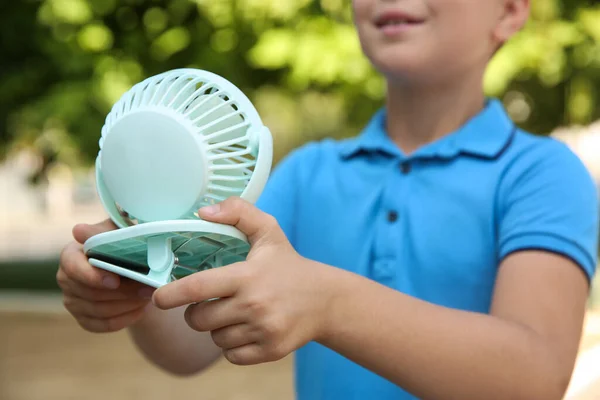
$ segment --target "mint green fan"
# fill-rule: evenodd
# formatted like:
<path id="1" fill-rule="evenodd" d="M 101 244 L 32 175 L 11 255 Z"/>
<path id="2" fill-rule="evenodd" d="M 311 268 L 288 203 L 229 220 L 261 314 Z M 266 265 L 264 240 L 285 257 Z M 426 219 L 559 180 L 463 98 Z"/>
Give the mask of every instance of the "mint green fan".
<path id="1" fill-rule="evenodd" d="M 234 227 L 205 221 L 198 217 L 197 209 L 223 201 L 231 196 L 238 196 L 252 203 L 258 199 L 268 178 L 272 162 L 272 138 L 249 99 L 233 84 L 221 77 L 207 71 L 191 69 L 177 69 L 150 78 L 132 87 L 113 107 L 102 130 L 99 153 L 96 162 L 96 181 L 98 194 L 105 209 L 119 229 L 91 237 L 84 245 L 84 250 L 92 265 L 154 287 L 159 287 L 188 274 L 245 260 L 249 250 L 248 238 Z"/>

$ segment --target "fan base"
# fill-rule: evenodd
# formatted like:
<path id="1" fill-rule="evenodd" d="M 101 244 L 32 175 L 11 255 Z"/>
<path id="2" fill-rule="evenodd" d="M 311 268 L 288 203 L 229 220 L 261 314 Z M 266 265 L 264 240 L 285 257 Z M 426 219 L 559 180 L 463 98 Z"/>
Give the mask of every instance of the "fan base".
<path id="1" fill-rule="evenodd" d="M 92 237 L 84 244 L 84 251 L 91 265 L 156 288 L 160 287 L 182 277 L 208 269 L 215 268 L 246 260 L 250 247 L 246 236 L 234 227 L 200 220 L 172 220 L 146 223 L 103 233 Z"/>

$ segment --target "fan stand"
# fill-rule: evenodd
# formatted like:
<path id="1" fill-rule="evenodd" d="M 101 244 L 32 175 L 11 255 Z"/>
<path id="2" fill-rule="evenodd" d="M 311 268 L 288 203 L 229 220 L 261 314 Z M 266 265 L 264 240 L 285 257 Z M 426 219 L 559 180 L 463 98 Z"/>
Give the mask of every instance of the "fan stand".
<path id="1" fill-rule="evenodd" d="M 178 275 L 185 275 L 245 260 L 250 248 L 247 238 L 240 231 L 233 227 L 200 220 L 176 220 L 168 221 L 150 222 L 100 234 L 89 239 L 84 246 L 84 251 L 88 256 L 91 265 L 156 288 L 178 279 Z"/>

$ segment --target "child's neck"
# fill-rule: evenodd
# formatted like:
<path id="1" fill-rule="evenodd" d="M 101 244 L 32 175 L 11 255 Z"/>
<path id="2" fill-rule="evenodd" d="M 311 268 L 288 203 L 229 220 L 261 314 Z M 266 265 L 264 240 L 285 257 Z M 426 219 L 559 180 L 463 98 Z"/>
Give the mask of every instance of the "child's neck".
<path id="1" fill-rule="evenodd" d="M 481 111 L 485 103 L 485 97 L 483 93 L 481 76 L 470 79 L 458 79 L 448 85 L 410 85 L 403 83 L 388 83 L 387 110 L 387 130 L 390 137 L 403 152 L 408 155 L 424 145 L 445 136 L 458 129 L 474 116 Z"/>

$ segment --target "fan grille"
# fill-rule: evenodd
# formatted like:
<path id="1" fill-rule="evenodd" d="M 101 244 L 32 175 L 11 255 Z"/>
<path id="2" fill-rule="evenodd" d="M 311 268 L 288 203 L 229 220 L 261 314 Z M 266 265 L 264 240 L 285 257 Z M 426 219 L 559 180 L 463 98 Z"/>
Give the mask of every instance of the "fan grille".
<path id="1" fill-rule="evenodd" d="M 231 196 L 241 196 L 251 179 L 257 160 L 257 149 L 253 147 L 252 126 L 256 112 L 246 101 L 236 98 L 240 93 L 234 86 L 223 80 L 214 79 L 214 75 L 195 70 L 175 70 L 145 80 L 137 84 L 120 99 L 113 107 L 102 130 L 101 147 L 104 137 L 110 133 L 112 127 L 122 116 L 141 110 L 150 110 L 155 107 L 174 113 L 181 121 L 193 127 L 192 131 L 203 144 L 206 154 L 208 177 L 206 189 L 202 197 L 191 212 L 182 218 L 198 218 L 195 209 L 222 201 Z M 136 224 L 135 218 L 131 218 L 128 223 Z"/>

